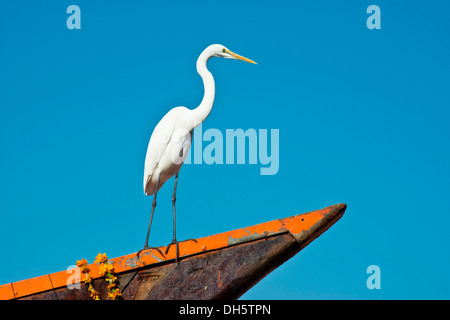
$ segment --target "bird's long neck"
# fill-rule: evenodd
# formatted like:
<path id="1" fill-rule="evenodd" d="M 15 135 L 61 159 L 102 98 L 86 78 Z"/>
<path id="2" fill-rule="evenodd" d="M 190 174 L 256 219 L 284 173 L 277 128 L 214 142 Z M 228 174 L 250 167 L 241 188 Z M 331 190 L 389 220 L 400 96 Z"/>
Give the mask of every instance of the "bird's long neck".
<path id="1" fill-rule="evenodd" d="M 192 120 L 194 123 L 194 127 L 195 127 L 205 120 L 209 114 L 212 108 L 215 96 L 215 84 L 214 79 L 212 75 L 208 70 L 206 65 L 209 58 L 212 56 L 205 50 L 199 57 L 197 61 L 197 71 L 203 80 L 204 86 L 204 96 L 202 101 L 199 106 L 192 111 Z"/>

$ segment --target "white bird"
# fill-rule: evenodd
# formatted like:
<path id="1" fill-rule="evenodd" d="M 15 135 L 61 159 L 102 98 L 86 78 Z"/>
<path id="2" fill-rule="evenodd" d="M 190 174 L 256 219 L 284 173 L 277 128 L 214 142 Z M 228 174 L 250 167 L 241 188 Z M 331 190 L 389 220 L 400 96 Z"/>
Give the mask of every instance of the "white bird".
<path id="1" fill-rule="evenodd" d="M 177 107 L 170 110 L 160 121 L 155 128 L 151 136 L 148 146 L 145 162 L 143 185 L 145 195 L 154 195 L 146 240 L 145 245 L 143 250 L 149 249 L 148 243 L 151 225 L 156 204 L 156 199 L 157 193 L 164 183 L 173 176 L 175 176 L 175 181 L 172 199 L 173 213 L 173 239 L 166 249 L 166 255 L 172 243 L 176 245 L 176 258 L 178 258 L 179 250 L 176 238 L 175 217 L 175 211 L 176 191 L 179 171 L 188 153 L 191 143 L 193 129 L 205 120 L 209 114 L 213 105 L 215 94 L 215 84 L 213 76 L 208 70 L 206 66 L 208 60 L 212 57 L 219 57 L 233 59 L 237 59 L 256 64 L 256 62 L 232 52 L 222 45 L 216 44 L 208 46 L 200 55 L 196 63 L 197 71 L 203 80 L 204 86 L 204 95 L 203 99 L 198 107 L 192 110 L 184 107 Z"/>

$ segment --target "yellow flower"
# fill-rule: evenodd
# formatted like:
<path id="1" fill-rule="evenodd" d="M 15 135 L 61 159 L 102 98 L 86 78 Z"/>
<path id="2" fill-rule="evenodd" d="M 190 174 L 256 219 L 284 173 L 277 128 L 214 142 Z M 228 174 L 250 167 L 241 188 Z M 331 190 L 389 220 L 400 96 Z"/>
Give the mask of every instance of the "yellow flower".
<path id="1" fill-rule="evenodd" d="M 112 292 L 108 293 L 108 297 L 112 299 L 113 300 L 114 300 L 118 297 L 121 296 L 120 290 L 118 289 L 117 289 Z"/>
<path id="2" fill-rule="evenodd" d="M 85 259 L 81 259 L 83 260 L 77 260 L 76 265 L 79 267 L 87 266 L 87 260 Z"/>
<path id="3" fill-rule="evenodd" d="M 111 273 L 114 272 L 114 268 L 111 264 L 105 263 L 99 266 L 99 272 L 101 276 L 105 276 L 107 273 Z"/>
<path id="4" fill-rule="evenodd" d="M 89 273 L 90 270 L 88 266 L 86 265 L 82 265 L 80 268 L 81 272 L 88 273 Z"/>
<path id="5" fill-rule="evenodd" d="M 113 267 L 110 265 L 106 263 L 104 265 L 105 276 L 108 276 L 108 272 L 109 273 L 113 271 Z"/>
<path id="6" fill-rule="evenodd" d="M 101 266 L 100 264 L 99 271 L 100 276 L 104 277 L 102 276 L 104 276 L 106 272 L 105 266 L 103 263 Z"/>
<path id="7" fill-rule="evenodd" d="M 117 279 L 117 277 L 111 274 L 109 279 L 106 280 L 109 281 L 111 283 L 115 282 Z"/>
<path id="8" fill-rule="evenodd" d="M 110 290 L 116 286 L 116 284 L 114 283 L 112 283 L 108 285 L 107 288 L 109 290 Z"/>
<path id="9" fill-rule="evenodd" d="M 97 263 L 102 263 L 107 261 L 108 257 L 107 258 L 106 253 L 101 254 L 100 252 L 96 257 L 94 262 Z"/>
<path id="10" fill-rule="evenodd" d="M 90 284 L 92 280 L 92 279 L 88 274 L 84 280 L 85 285 L 86 284 Z"/>
<path id="11" fill-rule="evenodd" d="M 114 266 L 108 263 L 108 258 L 105 253 L 99 253 L 96 257 L 94 263 L 100 264 L 99 268 L 99 272 L 100 276 L 104 277 L 106 282 L 108 282 L 107 290 L 111 291 L 107 295 L 113 300 L 118 300 L 118 297 L 121 296 L 121 293 L 115 282 L 117 278 L 114 274 Z M 92 279 L 89 275 L 89 270 L 88 263 L 86 259 L 81 259 L 76 262 L 77 267 L 79 267 L 81 271 L 85 273 L 85 279 L 82 281 L 88 286 L 88 290 L 90 293 L 90 295 L 93 300 L 101 300 L 98 291 L 94 287 L 92 283 Z"/>
<path id="12" fill-rule="evenodd" d="M 93 299 L 98 300 L 100 299 L 97 299 L 99 295 L 99 292 L 95 290 L 92 290 L 91 293 L 91 298 L 95 298 Z"/>

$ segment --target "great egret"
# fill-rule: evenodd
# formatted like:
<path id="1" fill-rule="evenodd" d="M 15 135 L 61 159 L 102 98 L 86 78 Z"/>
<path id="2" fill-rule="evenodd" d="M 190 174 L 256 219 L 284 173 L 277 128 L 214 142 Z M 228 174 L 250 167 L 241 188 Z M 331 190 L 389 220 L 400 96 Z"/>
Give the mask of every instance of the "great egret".
<path id="1" fill-rule="evenodd" d="M 166 255 L 172 243 L 176 245 L 176 259 L 178 259 L 179 253 L 178 243 L 176 239 L 175 206 L 178 174 L 190 148 L 193 129 L 205 120 L 212 108 L 215 95 L 215 85 L 213 76 L 208 70 L 206 66 L 208 60 L 212 57 L 219 57 L 240 60 L 256 64 L 255 62 L 249 59 L 232 52 L 221 44 L 214 44 L 207 47 L 200 55 L 197 61 L 197 71 L 203 80 L 204 86 L 204 95 L 203 99 L 198 107 L 192 110 L 184 107 L 177 107 L 170 110 L 160 121 L 155 128 L 151 136 L 148 147 L 145 162 L 144 177 L 143 181 L 144 191 L 145 195 L 154 195 L 145 245 L 142 250 L 149 249 L 148 243 L 151 225 L 156 204 L 156 197 L 159 190 L 168 179 L 175 175 L 175 181 L 172 199 L 173 213 L 173 239 L 166 249 Z"/>

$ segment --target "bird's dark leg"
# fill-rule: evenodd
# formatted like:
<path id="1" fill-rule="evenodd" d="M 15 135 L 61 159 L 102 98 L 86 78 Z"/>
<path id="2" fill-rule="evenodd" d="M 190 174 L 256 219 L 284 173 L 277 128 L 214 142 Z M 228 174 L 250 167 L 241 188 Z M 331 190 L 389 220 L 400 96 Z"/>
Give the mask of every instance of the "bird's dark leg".
<path id="1" fill-rule="evenodd" d="M 178 172 L 175 177 L 174 189 L 172 197 L 173 215 L 173 241 L 177 242 L 176 241 L 176 211 L 175 207 L 176 197 L 176 191 L 178 179 Z"/>
<path id="2" fill-rule="evenodd" d="M 178 178 L 178 172 L 175 177 L 174 189 L 172 197 L 173 215 L 173 238 L 171 243 L 169 243 L 166 249 L 165 254 L 167 254 L 170 248 L 170 246 L 174 244 L 176 247 L 176 255 L 175 260 L 177 263 L 179 256 L 179 243 L 176 239 L 176 210 L 175 206 L 176 200 L 176 193 Z M 190 239 L 185 241 L 193 240 L 192 241 L 198 242 L 194 239 Z"/>
<path id="3" fill-rule="evenodd" d="M 152 206 L 150 219 L 147 234 L 146 241 L 144 247 L 144 249 L 148 249 L 148 243 L 151 226 L 154 212 L 155 209 L 157 204 L 156 200 L 159 184 L 160 179 L 160 175 L 159 174 L 158 178 L 155 191 L 154 197 L 152 202 Z"/>
<path id="4" fill-rule="evenodd" d="M 172 242 L 168 245 L 165 252 L 166 255 L 171 245 L 174 244 L 176 245 L 176 256 L 175 261 L 177 261 L 179 256 L 179 246 L 176 240 L 176 210 L 175 206 L 176 200 L 176 191 L 178 179 L 178 172 L 175 177 L 175 178 L 174 188 L 172 197 L 173 217 L 173 237 Z"/>
<path id="5" fill-rule="evenodd" d="M 153 217 L 155 208 L 157 204 L 156 199 L 159 186 L 160 176 L 159 174 L 158 178 L 155 191 L 154 197 L 152 202 L 152 206 L 150 219 L 148 227 L 147 235 L 145 244 L 143 249 L 140 250 L 137 254 L 138 257 L 141 251 L 150 249 L 150 247 L 148 245 L 150 231 Z M 155 247 L 152 249 L 156 249 L 162 256 L 164 256 L 160 249 L 159 249 Z"/>

